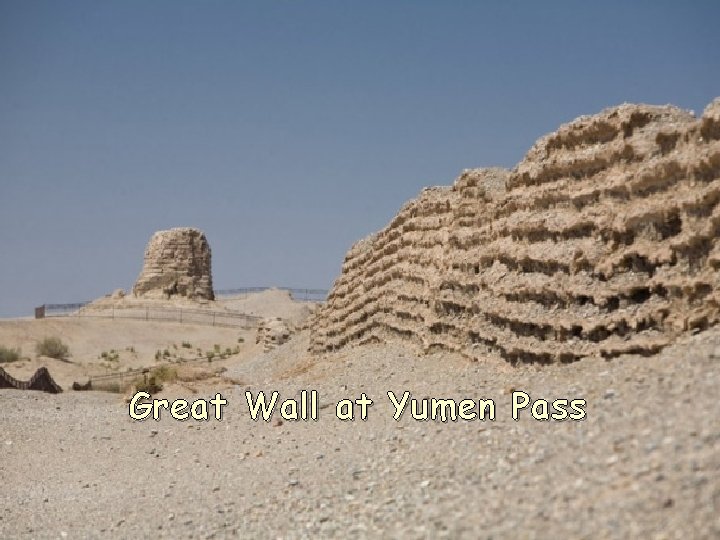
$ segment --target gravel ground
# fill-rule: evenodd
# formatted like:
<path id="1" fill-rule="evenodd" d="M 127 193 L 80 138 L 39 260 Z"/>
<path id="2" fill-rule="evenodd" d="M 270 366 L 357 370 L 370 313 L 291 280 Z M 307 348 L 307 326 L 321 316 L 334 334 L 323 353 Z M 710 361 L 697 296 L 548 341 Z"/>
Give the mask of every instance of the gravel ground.
<path id="1" fill-rule="evenodd" d="M 720 538 L 720 331 L 710 331 L 693 337 L 653 358 L 588 359 L 571 365 L 512 367 L 497 361 L 473 363 L 446 354 L 418 358 L 399 347 L 368 347 L 313 359 L 304 352 L 308 337 L 301 334 L 284 347 L 241 363 L 228 373 L 245 383 L 223 393 L 229 402 L 223 420 L 177 422 L 166 415 L 161 421 L 131 421 L 119 396 L 94 392 L 57 395 L 0 390 L 0 538 L 227 538 L 320 538 Z M 414 397 L 495 399 L 496 421 L 419 422 L 406 413 L 397 423 L 386 391 L 411 391 Z M 318 389 L 321 407 L 318 422 L 277 422 L 254 422 L 249 418 L 244 391 L 279 390 L 282 399 L 296 397 L 301 389 Z M 587 419 L 580 421 L 535 421 L 527 410 L 514 422 L 509 411 L 513 389 L 527 391 L 533 399 L 586 398 Z M 342 422 L 334 416 L 336 400 L 359 397 L 363 391 L 374 401 L 366 421 Z"/>

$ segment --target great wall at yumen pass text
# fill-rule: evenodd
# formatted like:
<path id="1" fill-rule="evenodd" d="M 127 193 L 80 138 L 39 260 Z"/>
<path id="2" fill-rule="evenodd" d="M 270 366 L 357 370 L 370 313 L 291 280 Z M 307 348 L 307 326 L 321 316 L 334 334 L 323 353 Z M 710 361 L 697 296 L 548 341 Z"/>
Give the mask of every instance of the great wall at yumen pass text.
<path id="1" fill-rule="evenodd" d="M 495 421 L 497 406 L 493 399 L 414 398 L 409 390 L 399 393 L 388 391 L 386 396 L 393 407 L 393 419 L 399 421 L 405 414 L 417 421 Z M 213 419 L 219 421 L 223 419 L 224 407 L 228 406 L 228 401 L 218 392 L 211 400 L 197 399 L 191 402 L 184 399 L 153 399 L 148 392 L 137 392 L 131 399 L 129 405 L 129 417 L 136 421 L 151 419 L 158 421 L 167 416 L 177 421 L 193 420 L 206 421 Z M 248 417 L 254 421 L 262 420 L 270 422 L 275 414 L 285 421 L 319 421 L 321 407 L 319 393 L 315 390 L 302 390 L 298 399 L 292 398 L 281 400 L 279 392 L 245 392 Z M 586 419 L 586 400 L 561 398 L 552 400 L 542 399 L 532 399 L 528 393 L 521 391 L 512 391 L 508 410 L 513 420 L 519 420 L 523 410 L 531 418 L 538 421 L 558 421 L 569 420 L 578 421 Z M 342 421 L 368 420 L 371 407 L 376 403 L 363 392 L 359 398 L 344 398 L 335 403 L 335 417 Z"/>

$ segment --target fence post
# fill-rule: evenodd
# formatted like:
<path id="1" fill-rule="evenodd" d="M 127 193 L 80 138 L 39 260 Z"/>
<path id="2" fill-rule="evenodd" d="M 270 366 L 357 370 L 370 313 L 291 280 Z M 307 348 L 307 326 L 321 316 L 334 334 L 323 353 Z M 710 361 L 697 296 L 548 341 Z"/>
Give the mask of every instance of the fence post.
<path id="1" fill-rule="evenodd" d="M 146 307 L 146 312 L 145 316 L 146 314 L 145 320 L 148 321 L 149 319 L 149 307 Z"/>
<path id="2" fill-rule="evenodd" d="M 216 315 L 214 311 L 213 314 L 213 321 L 212 325 L 215 326 L 215 315 Z"/>
<path id="3" fill-rule="evenodd" d="M 183 321 L 183 312 L 181 308 L 179 311 L 180 319 L 180 323 L 184 322 Z"/>

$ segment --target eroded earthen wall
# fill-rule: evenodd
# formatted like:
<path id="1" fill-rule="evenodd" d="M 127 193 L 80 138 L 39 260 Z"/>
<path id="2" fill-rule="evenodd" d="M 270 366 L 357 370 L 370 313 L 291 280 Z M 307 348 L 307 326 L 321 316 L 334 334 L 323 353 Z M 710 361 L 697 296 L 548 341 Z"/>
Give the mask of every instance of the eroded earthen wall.
<path id="1" fill-rule="evenodd" d="M 0 366 L 0 389 L 5 388 L 12 388 L 22 390 L 36 390 L 56 394 L 62 392 L 62 388 L 54 381 L 46 367 L 42 367 L 38 368 L 32 377 L 27 381 L 21 381 L 13 377 Z"/>
<path id="2" fill-rule="evenodd" d="M 513 171 L 490 169 L 465 171 L 452 187 L 427 189 L 404 207 L 384 230 L 357 244 L 348 252 L 340 276 L 312 324 L 311 349 L 317 352 L 334 350 L 352 344 L 406 340 L 424 351 L 436 348 L 458 351 L 475 359 L 493 351 L 510 361 L 568 361 L 595 354 L 610 357 L 625 353 L 654 354 L 680 333 L 716 324 L 720 318 L 720 205 L 720 99 L 715 100 L 698 120 L 689 113 L 670 106 L 623 105 L 589 117 L 581 117 L 538 141 Z"/>
<path id="3" fill-rule="evenodd" d="M 145 253 L 143 269 L 133 289 L 133 295 L 150 298 L 169 298 L 176 296 L 197 300 L 214 300 L 211 272 L 211 251 L 205 235 L 199 230 L 192 228 L 175 228 L 169 230 L 156 232 L 148 243 Z"/>

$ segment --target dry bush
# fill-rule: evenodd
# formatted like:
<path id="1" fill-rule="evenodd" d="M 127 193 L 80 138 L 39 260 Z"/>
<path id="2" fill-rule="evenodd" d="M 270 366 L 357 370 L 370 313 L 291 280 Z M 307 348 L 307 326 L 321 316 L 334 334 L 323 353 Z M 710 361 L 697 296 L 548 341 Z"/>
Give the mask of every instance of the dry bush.
<path id="1" fill-rule="evenodd" d="M 137 379 L 134 384 L 136 391 L 143 391 L 151 394 L 159 392 L 163 387 L 163 383 L 172 382 L 176 381 L 178 377 L 177 368 L 165 365 L 162 365 L 152 369 L 149 373 L 142 374 L 144 375 Z"/>
<path id="2" fill-rule="evenodd" d="M 4 346 L 0 346 L 0 363 L 9 363 L 17 361 L 21 358 L 21 352 L 19 348 L 15 349 L 8 348 Z"/>
<path id="3" fill-rule="evenodd" d="M 59 337 L 46 337 L 36 345 L 36 351 L 39 356 L 44 356 L 66 361 L 69 355 L 69 347 L 61 341 Z"/>
<path id="4" fill-rule="evenodd" d="M 135 392 L 146 392 L 149 394 L 153 394 L 159 392 L 163 388 L 162 384 L 157 381 L 155 377 L 151 375 L 138 379 L 134 385 L 135 389 Z"/>

